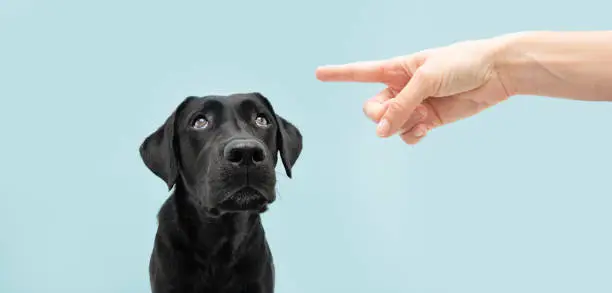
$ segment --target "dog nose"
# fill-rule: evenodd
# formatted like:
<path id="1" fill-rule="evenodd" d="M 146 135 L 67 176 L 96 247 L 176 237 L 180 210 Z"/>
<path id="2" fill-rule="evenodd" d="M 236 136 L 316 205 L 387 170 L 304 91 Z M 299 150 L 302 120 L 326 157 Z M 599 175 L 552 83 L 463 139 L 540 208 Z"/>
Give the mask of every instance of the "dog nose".
<path id="1" fill-rule="evenodd" d="M 265 153 L 264 148 L 262 144 L 256 140 L 250 139 L 235 139 L 230 142 L 225 146 L 223 154 L 225 159 L 233 164 L 243 166 L 253 165 L 257 165 L 261 163 L 265 160 Z"/>

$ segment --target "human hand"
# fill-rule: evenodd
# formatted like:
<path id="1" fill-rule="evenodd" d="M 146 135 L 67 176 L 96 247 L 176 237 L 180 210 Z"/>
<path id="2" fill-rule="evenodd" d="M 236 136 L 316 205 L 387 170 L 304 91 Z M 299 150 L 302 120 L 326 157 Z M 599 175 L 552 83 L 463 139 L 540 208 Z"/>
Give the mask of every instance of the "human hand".
<path id="1" fill-rule="evenodd" d="M 408 144 L 416 144 L 432 129 L 473 115 L 508 98 L 511 94 L 504 84 L 496 67 L 496 59 L 504 44 L 501 38 L 461 42 L 444 47 L 430 49 L 413 54 L 380 61 L 359 62 L 342 65 L 334 65 L 319 67 L 316 72 L 317 78 L 322 81 L 367 82 L 384 83 L 387 87 L 364 103 L 363 109 L 366 115 L 378 124 L 377 132 L 380 137 L 387 137 L 399 132 L 402 139 Z"/>

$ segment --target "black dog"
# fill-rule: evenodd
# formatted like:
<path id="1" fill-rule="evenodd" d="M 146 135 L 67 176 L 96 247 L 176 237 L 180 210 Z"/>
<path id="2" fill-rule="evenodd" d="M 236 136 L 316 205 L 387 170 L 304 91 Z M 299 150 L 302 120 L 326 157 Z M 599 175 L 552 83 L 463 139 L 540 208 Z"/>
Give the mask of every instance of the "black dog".
<path id="1" fill-rule="evenodd" d="M 224 96 L 187 97 L 161 127 L 144 140 L 140 148 L 141 157 L 148 168 L 167 183 L 169 189 L 176 188 L 160 209 L 158 216 L 158 227 L 149 267 L 152 293 L 274 292 L 274 269 L 272 256 L 265 235 L 260 216 L 275 199 L 277 151 L 279 153 L 287 175 L 291 179 L 291 169 L 302 151 L 302 135 L 296 127 L 275 113 L 269 101 L 259 93 L 249 93 Z"/>

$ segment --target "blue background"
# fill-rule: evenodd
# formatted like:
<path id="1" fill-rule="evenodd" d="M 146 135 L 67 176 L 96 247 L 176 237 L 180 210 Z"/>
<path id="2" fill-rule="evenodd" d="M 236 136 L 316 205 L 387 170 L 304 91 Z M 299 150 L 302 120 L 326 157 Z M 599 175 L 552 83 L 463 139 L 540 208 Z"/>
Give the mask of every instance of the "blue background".
<path id="1" fill-rule="evenodd" d="M 385 1 L 381 0 L 309 1 L 70 1 L 0 0 L 0 179 L 0 293 L 59 292 L 149 292 L 147 267 L 156 227 L 156 212 L 167 195 L 164 184 L 144 167 L 136 151 L 143 138 L 160 125 L 184 96 L 259 90 L 270 98 L 280 113 L 301 128 L 306 149 L 294 169 L 294 180 L 280 179 L 280 200 L 263 219 L 277 265 L 277 292 L 612 292 L 612 186 L 604 179 L 610 177 L 612 104 L 579 102 L 527 96 L 516 97 L 473 118 L 436 130 L 416 147 L 404 145 L 399 138 L 380 139 L 375 136 L 375 126 L 362 115 L 361 103 L 381 89 L 381 85 L 319 83 L 313 76 L 317 65 L 390 57 L 461 40 L 483 38 L 520 30 L 586 30 L 610 28 L 609 5 L 597 0 L 560 1 Z"/>

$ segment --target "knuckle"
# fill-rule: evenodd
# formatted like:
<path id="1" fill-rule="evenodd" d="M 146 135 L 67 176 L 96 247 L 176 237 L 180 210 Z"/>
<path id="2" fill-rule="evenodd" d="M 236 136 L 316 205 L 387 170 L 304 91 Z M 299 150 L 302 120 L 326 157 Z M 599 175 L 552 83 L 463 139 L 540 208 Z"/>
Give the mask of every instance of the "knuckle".
<path id="1" fill-rule="evenodd" d="M 390 67 L 388 63 L 381 63 L 377 68 L 377 73 L 381 76 L 386 76 L 389 71 L 389 67 Z"/>
<path id="2" fill-rule="evenodd" d="M 388 109 L 389 112 L 393 114 L 395 114 L 404 113 L 406 110 L 406 106 L 401 103 L 402 102 L 393 101 L 391 102 L 389 102 Z"/>

